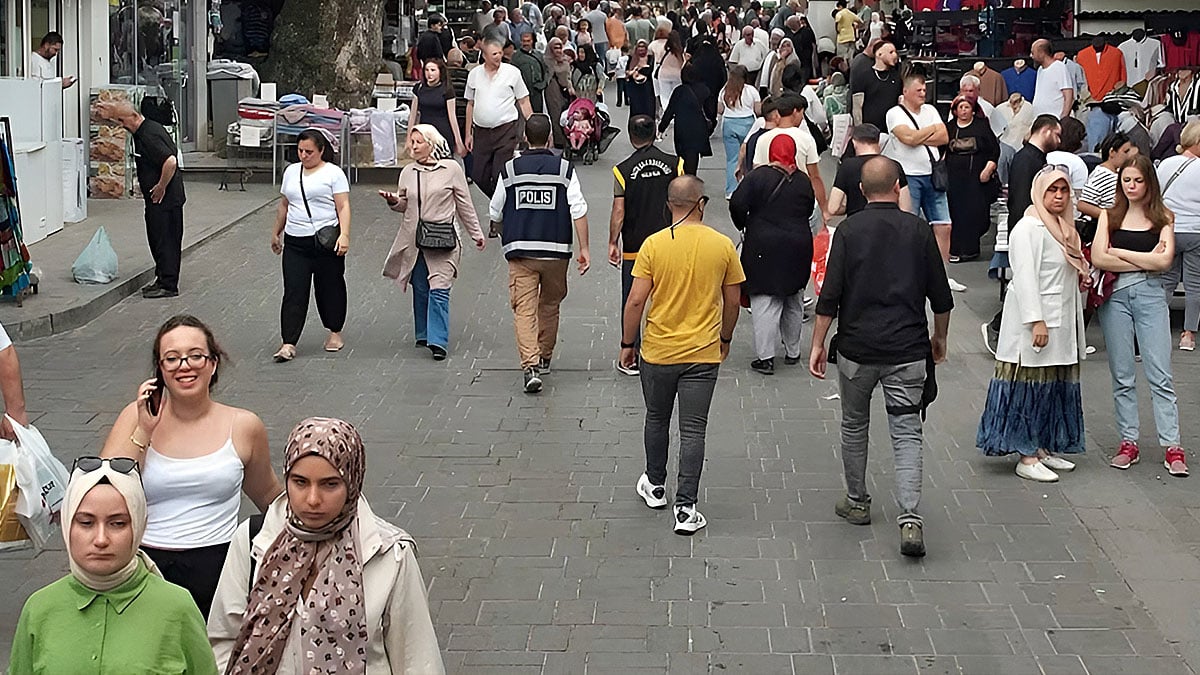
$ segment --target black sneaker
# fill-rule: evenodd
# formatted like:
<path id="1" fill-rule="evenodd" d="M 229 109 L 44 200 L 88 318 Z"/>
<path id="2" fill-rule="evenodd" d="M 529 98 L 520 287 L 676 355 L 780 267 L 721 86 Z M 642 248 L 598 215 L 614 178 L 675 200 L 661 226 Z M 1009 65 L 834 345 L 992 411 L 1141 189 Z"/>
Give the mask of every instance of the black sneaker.
<path id="1" fill-rule="evenodd" d="M 991 355 L 995 356 L 999 335 L 999 331 L 994 329 L 990 322 L 981 325 L 981 333 L 984 341 L 985 347 Z"/>
<path id="2" fill-rule="evenodd" d="M 923 539 L 922 524 L 914 521 L 905 523 L 900 526 L 901 534 L 901 538 L 900 551 L 902 555 L 912 557 L 923 557 L 926 553 L 925 545 Z"/>
<path id="3" fill-rule="evenodd" d="M 415 340 L 414 347 L 417 348 L 424 348 L 428 347 L 427 340 L 423 339 Z"/>
<path id="4" fill-rule="evenodd" d="M 142 298 L 153 299 L 177 297 L 179 295 L 178 291 L 165 289 L 166 288 L 156 287 L 143 291 Z"/>
<path id="5" fill-rule="evenodd" d="M 524 391 L 527 393 L 536 393 L 541 391 L 542 387 L 542 381 L 536 367 L 530 367 L 525 370 L 524 375 Z"/>
<path id="6" fill-rule="evenodd" d="M 537 367 L 539 374 L 544 375 L 551 373 L 551 360 L 548 358 L 540 358 Z"/>
<path id="7" fill-rule="evenodd" d="M 433 360 L 438 361 L 446 360 L 447 355 L 447 350 L 441 346 L 435 345 L 428 345 L 429 350 L 431 351 Z"/>
<path id="8" fill-rule="evenodd" d="M 692 505 L 687 506 L 677 506 L 674 508 L 676 521 L 673 527 L 675 533 L 681 535 L 690 536 L 706 526 L 707 522 L 703 515 Z"/>
<path id="9" fill-rule="evenodd" d="M 802 357 L 799 356 L 795 357 L 785 356 L 784 363 L 789 366 L 797 364 L 801 362 Z"/>
<path id="10" fill-rule="evenodd" d="M 763 359 L 755 360 L 750 363 L 750 367 L 755 371 L 765 375 L 774 375 L 774 358 L 770 359 Z"/>
<path id="11" fill-rule="evenodd" d="M 847 495 L 843 495 L 835 505 L 835 514 L 852 524 L 859 525 L 867 525 L 871 523 L 870 508 L 870 500 L 863 502 L 853 500 Z"/>

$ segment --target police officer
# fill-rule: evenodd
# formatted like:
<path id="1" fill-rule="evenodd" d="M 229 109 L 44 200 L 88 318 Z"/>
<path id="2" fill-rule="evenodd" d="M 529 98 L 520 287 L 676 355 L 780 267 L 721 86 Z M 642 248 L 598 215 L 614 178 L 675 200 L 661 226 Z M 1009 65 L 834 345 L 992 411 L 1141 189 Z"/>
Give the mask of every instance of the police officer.
<path id="1" fill-rule="evenodd" d="M 622 294 L 621 305 L 623 314 L 633 280 L 632 271 L 639 249 L 647 237 L 670 224 L 667 206 L 667 187 L 674 178 L 682 174 L 682 159 L 661 150 L 654 145 L 655 129 L 654 119 L 647 115 L 636 115 L 629 120 L 628 131 L 635 151 L 622 162 L 614 167 L 614 195 L 610 220 L 609 263 L 622 269 Z M 616 369 L 627 375 L 639 375 L 637 363 L 628 368 L 618 360 Z"/>
<path id="2" fill-rule="evenodd" d="M 567 270 L 571 256 L 572 226 L 579 242 L 578 270 L 581 275 L 587 272 L 591 262 L 588 241 L 587 207 L 578 178 L 571 163 L 549 149 L 551 122 L 546 114 L 534 114 L 527 119 L 525 133 L 529 149 L 503 165 L 489 209 L 493 230 L 501 229 L 503 251 L 509 265 L 510 302 L 513 310 L 517 346 L 524 376 L 523 390 L 527 393 L 537 393 L 542 387 L 541 377 L 550 371 L 550 363 L 557 338 L 560 304 L 567 292 Z"/>

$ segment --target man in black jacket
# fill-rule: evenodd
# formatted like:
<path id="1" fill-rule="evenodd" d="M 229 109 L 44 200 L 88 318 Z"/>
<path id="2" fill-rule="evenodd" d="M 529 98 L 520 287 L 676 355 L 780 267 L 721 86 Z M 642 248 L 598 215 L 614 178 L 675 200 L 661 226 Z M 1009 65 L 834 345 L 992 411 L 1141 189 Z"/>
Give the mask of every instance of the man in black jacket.
<path id="1" fill-rule="evenodd" d="M 830 250 L 825 281 L 817 304 L 809 371 L 817 378 L 825 379 L 827 360 L 835 360 L 838 366 L 842 414 L 841 443 L 847 494 L 836 504 L 835 513 L 855 525 L 870 523 L 870 499 L 866 485 L 867 448 L 871 400 L 874 390 L 882 384 L 893 448 L 902 555 L 918 557 L 925 554 L 922 519 L 916 511 L 921 497 L 923 436 L 922 415 L 929 361 L 945 361 L 952 296 L 937 243 L 927 222 L 898 208 L 900 167 L 885 157 L 874 157 L 863 164 L 861 186 L 869 202 L 864 210 L 846 219 L 837 229 Z M 825 339 L 834 317 L 838 318 L 838 331 L 827 355 Z M 926 315 L 926 300 L 934 313 L 934 332 L 931 340 Z"/>
<path id="2" fill-rule="evenodd" d="M 670 225 L 667 207 L 667 188 L 672 180 L 683 173 L 682 159 L 658 149 L 654 144 L 655 127 L 653 118 L 647 115 L 637 115 L 630 119 L 628 129 L 634 152 L 614 168 L 614 194 L 610 219 L 609 264 L 620 267 L 622 272 L 622 317 L 633 281 L 632 271 L 639 249 L 647 237 Z M 617 369 L 627 375 L 639 375 L 638 366 L 626 367 L 618 359 Z M 635 344 L 640 336 L 635 336 Z"/>
<path id="3" fill-rule="evenodd" d="M 428 29 L 419 36 L 416 47 L 416 57 L 423 63 L 434 59 L 445 60 L 446 51 L 443 47 L 442 36 L 446 20 L 438 14 L 431 14 L 428 20 Z"/>

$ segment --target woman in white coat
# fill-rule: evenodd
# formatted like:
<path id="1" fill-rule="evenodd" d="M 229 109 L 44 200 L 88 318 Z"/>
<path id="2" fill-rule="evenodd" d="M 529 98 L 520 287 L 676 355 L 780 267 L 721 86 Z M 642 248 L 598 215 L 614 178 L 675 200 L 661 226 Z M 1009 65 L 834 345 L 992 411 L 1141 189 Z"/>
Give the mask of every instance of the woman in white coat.
<path id="1" fill-rule="evenodd" d="M 987 456 L 1021 454 L 1015 473 L 1022 478 L 1045 482 L 1058 481 L 1057 471 L 1071 471 L 1075 464 L 1055 455 L 1084 452 L 1083 418 L 1078 368 L 1085 351 L 1082 290 L 1089 285 L 1089 268 L 1083 256 L 1079 236 L 1075 229 L 1069 177 L 1057 168 L 1046 167 L 1034 179 L 1031 198 L 1034 202 L 1009 234 L 1009 253 L 1013 279 L 1008 289 L 996 355 L 996 365 L 977 436 L 977 445 Z"/>
<path id="2" fill-rule="evenodd" d="M 356 428 L 343 420 L 311 417 L 301 422 L 290 434 L 285 451 L 286 492 L 269 507 L 253 540 L 249 520 L 240 526 L 229 549 L 208 622 L 208 634 L 220 669 L 225 673 L 292 674 L 441 675 L 445 671 L 429 614 L 425 586 L 415 556 L 415 544 L 406 532 L 375 516 L 361 492 L 365 469 L 365 449 Z"/>

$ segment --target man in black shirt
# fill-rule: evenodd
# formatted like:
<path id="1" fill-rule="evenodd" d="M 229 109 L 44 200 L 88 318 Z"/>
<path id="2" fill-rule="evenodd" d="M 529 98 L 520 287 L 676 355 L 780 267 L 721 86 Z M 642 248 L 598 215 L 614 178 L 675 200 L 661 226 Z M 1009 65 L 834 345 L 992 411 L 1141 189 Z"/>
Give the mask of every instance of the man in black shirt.
<path id="1" fill-rule="evenodd" d="M 1037 116 L 1032 124 L 1030 138 L 1013 157 L 1009 169 L 1007 230 L 1011 231 L 1032 204 L 1032 187 L 1035 176 L 1046 164 L 1046 154 L 1058 149 L 1061 139 L 1061 122 L 1055 115 L 1045 114 Z M 994 355 L 1000 329 L 1003 310 L 1002 306 L 990 322 L 984 324 L 982 331 L 987 349 Z"/>
<path id="2" fill-rule="evenodd" d="M 155 263 L 156 281 L 143 289 L 143 297 L 150 298 L 174 297 L 178 295 L 178 288 L 183 232 L 183 206 L 186 200 L 182 176 L 178 171 L 177 148 L 173 139 L 163 126 L 156 122 L 145 118 L 127 101 L 98 103 L 97 111 L 104 118 L 118 122 L 131 133 L 134 141 L 136 172 L 145 203 L 145 219 L 149 246 Z"/>
<path id="3" fill-rule="evenodd" d="M 880 130 L 872 124 L 866 123 L 854 127 L 851 131 L 851 140 L 855 153 L 854 157 L 844 157 L 840 163 L 828 201 L 828 208 L 832 215 L 853 215 L 863 210 L 868 203 L 860 187 L 862 167 L 867 160 L 880 154 Z M 911 205 L 907 181 L 901 170 L 899 182 L 901 187 L 899 202 L 901 210 L 910 211 Z"/>
<path id="4" fill-rule="evenodd" d="M 633 281 L 632 271 L 638 252 L 646 238 L 670 225 L 667 204 L 667 188 L 672 180 L 683 173 L 683 163 L 679 157 L 664 152 L 654 145 L 655 125 L 653 118 L 647 115 L 637 115 L 630 119 L 628 129 L 631 142 L 635 149 L 631 155 L 613 168 L 614 178 L 614 194 L 610 220 L 609 263 L 614 266 L 620 265 L 622 273 L 622 314 L 626 305 Z M 618 361 L 617 370 L 628 375 L 639 375 L 638 365 L 627 367 Z"/>
<path id="5" fill-rule="evenodd" d="M 897 105 L 903 90 L 902 81 L 898 67 L 899 57 L 894 45 L 888 42 L 882 42 L 875 48 L 875 64 L 865 75 L 857 76 L 851 82 L 852 113 L 855 124 L 870 123 L 881 129 L 887 129 L 886 115 L 889 109 Z"/>
<path id="6" fill-rule="evenodd" d="M 919 557 L 925 554 L 921 517 L 917 514 L 922 482 L 922 418 L 926 377 L 932 374 L 927 362 L 945 361 L 949 315 L 954 303 L 937 243 L 927 222 L 898 208 L 900 170 L 895 162 L 879 156 L 863 164 L 861 184 L 869 202 L 865 209 L 838 226 L 830 250 L 825 281 L 816 308 L 817 317 L 810 356 L 810 373 L 824 380 L 827 361 L 825 339 L 834 317 L 838 318 L 838 331 L 831 346 L 838 368 L 842 412 L 841 441 L 847 495 L 837 502 L 834 513 L 854 524 L 863 525 L 870 523 L 870 500 L 865 481 L 870 407 L 873 391 L 882 384 L 893 448 L 902 555 Z M 931 341 L 926 316 L 926 299 L 934 314 L 934 333 Z"/>
<path id="7" fill-rule="evenodd" d="M 416 46 L 416 57 L 423 63 L 435 59 L 444 60 L 446 52 L 443 48 L 441 33 L 443 32 L 445 21 L 443 17 L 437 14 L 432 14 L 428 20 L 428 29 L 419 36 Z"/>

